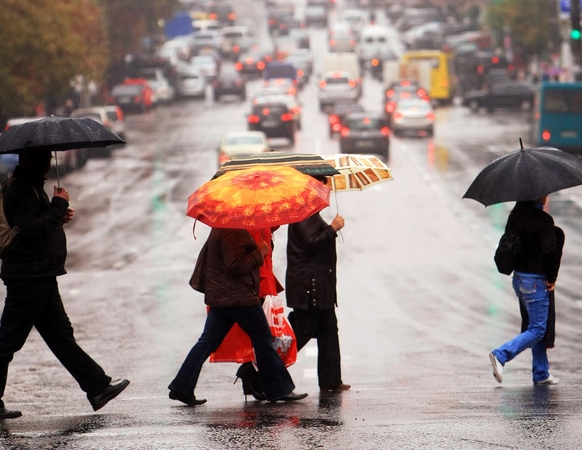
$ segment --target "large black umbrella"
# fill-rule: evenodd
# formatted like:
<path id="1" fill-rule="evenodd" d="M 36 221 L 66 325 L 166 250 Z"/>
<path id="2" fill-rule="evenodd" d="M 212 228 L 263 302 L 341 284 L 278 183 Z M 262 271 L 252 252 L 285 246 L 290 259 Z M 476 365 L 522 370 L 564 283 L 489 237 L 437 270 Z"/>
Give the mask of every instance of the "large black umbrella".
<path id="1" fill-rule="evenodd" d="M 486 206 L 502 202 L 535 200 L 557 191 L 582 184 L 582 159 L 575 155 L 552 147 L 537 147 L 517 150 L 494 160 L 481 171 L 469 187 L 463 198 L 468 198 L 476 200 Z"/>
<path id="2" fill-rule="evenodd" d="M 0 153 L 9 154 L 17 154 L 26 149 L 32 149 L 56 151 L 60 151 L 83 148 L 93 148 L 126 143 L 121 138 L 100 123 L 90 118 L 78 118 L 52 116 L 13 126 L 0 135 Z"/>
<path id="3" fill-rule="evenodd" d="M 215 178 L 229 171 L 245 169 L 259 165 L 278 166 L 290 166 L 305 174 L 315 176 L 329 176 L 338 175 L 340 172 L 327 162 L 320 155 L 314 154 L 291 153 L 281 152 L 270 152 L 253 155 L 249 155 L 239 158 L 235 157 L 222 165 L 214 176 Z"/>

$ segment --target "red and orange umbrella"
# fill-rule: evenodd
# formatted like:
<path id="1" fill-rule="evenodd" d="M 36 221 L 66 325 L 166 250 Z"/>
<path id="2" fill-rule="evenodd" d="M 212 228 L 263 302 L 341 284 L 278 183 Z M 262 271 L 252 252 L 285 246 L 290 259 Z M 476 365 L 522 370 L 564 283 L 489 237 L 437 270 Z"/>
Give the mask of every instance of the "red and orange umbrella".
<path id="1" fill-rule="evenodd" d="M 329 205 L 330 189 L 324 184 L 310 176 L 306 175 L 291 167 L 279 166 L 257 166 L 252 168 L 228 172 L 204 184 L 188 197 L 187 215 L 211 227 L 249 229 L 270 227 L 298 222 L 320 211 Z"/>

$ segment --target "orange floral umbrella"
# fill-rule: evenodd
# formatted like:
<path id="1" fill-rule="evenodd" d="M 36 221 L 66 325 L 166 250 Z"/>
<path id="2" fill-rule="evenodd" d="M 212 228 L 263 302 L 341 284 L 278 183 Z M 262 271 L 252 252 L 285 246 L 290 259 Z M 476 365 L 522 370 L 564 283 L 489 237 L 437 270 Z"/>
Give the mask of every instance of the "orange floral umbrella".
<path id="1" fill-rule="evenodd" d="M 306 175 L 291 167 L 279 166 L 257 166 L 252 168 L 228 172 L 204 184 L 188 197 L 187 215 L 211 227 L 220 228 L 241 228 L 248 229 L 269 227 L 298 222 L 318 212 L 329 205 L 330 189 L 324 184 L 310 176 Z"/>

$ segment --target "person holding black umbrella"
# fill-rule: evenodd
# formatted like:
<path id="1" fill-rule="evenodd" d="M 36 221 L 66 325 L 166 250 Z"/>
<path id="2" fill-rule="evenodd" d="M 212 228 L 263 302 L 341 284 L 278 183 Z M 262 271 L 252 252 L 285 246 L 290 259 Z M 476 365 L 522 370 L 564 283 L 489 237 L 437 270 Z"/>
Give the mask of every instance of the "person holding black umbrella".
<path id="1" fill-rule="evenodd" d="M 118 395 L 128 386 L 129 380 L 113 381 L 104 371 L 76 342 L 71 324 L 63 305 L 56 277 L 65 274 L 66 240 L 63 225 L 73 219 L 74 212 L 69 206 L 69 195 L 67 190 L 55 186 L 51 201 L 44 190 L 45 176 L 50 168 L 52 155 L 49 149 L 30 148 L 19 151 L 19 163 L 2 193 L 6 217 L 10 225 L 19 229 L 19 233 L 3 256 L 0 275 L 6 287 L 6 299 L 0 323 L 0 419 L 21 417 L 21 411 L 7 409 L 2 401 L 7 381 L 8 367 L 15 353 L 22 348 L 32 328 L 36 328 L 51 350 L 79 384 L 95 411 L 101 408 Z"/>
<path id="2" fill-rule="evenodd" d="M 557 385 L 559 380 L 550 373 L 546 348 L 553 347 L 553 336 L 548 336 L 548 331 L 553 330 L 552 299 L 560 266 L 564 236 L 563 231 L 554 225 L 554 220 L 544 209 L 548 196 L 546 195 L 534 201 L 518 201 L 509 216 L 505 231 L 513 231 L 521 237 L 521 246 L 513 276 L 513 288 L 519 300 L 524 323 L 520 334 L 492 351 L 489 355 L 494 377 L 501 384 L 504 365 L 529 347 L 532 351 L 532 376 L 534 385 Z M 548 339 L 552 342 L 548 346 Z"/>

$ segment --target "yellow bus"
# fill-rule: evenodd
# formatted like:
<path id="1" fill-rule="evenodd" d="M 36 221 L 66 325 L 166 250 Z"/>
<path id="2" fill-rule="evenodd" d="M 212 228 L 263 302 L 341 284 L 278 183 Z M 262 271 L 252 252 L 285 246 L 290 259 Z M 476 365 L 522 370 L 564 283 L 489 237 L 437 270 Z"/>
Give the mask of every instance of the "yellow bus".
<path id="1" fill-rule="evenodd" d="M 449 53 L 437 50 L 421 50 L 417 51 L 409 51 L 402 54 L 402 62 L 408 62 L 427 61 L 430 66 L 430 81 L 429 94 L 432 100 L 445 104 L 451 103 L 455 95 L 455 77 L 453 72 L 452 55 Z"/>

